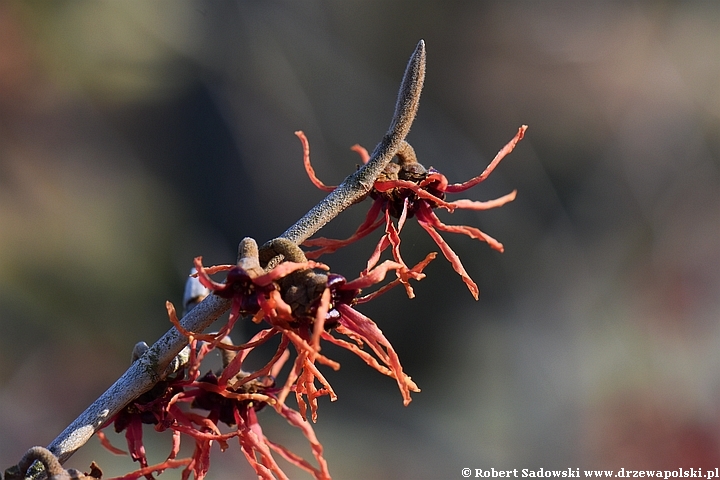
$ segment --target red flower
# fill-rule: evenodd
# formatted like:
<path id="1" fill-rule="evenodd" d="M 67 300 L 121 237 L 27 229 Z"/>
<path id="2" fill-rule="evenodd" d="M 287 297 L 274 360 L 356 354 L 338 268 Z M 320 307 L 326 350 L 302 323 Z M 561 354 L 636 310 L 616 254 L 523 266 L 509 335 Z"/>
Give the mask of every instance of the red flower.
<path id="1" fill-rule="evenodd" d="M 445 201 L 445 194 L 462 192 L 485 180 L 503 158 L 513 150 L 515 146 L 523 137 L 527 126 L 521 126 L 514 137 L 497 155 L 481 174 L 463 183 L 450 185 L 446 177 L 433 168 L 427 169 L 417 162 L 413 148 L 406 141 L 397 154 L 399 163 L 390 163 L 383 173 L 375 182 L 370 194 L 374 201 L 364 221 L 351 237 L 343 240 L 320 238 L 306 240 L 303 245 L 321 247 L 306 253 L 308 258 L 316 258 L 325 253 L 330 253 L 367 235 L 385 223 L 385 233 L 378 243 L 367 265 L 366 273 L 376 265 L 382 252 L 391 246 L 394 260 L 404 266 L 399 248 L 400 242 L 399 234 L 407 218 L 415 216 L 422 228 L 426 230 L 467 286 L 474 298 L 478 298 L 478 287 L 467 273 L 459 258 L 437 231 L 461 233 L 473 238 L 484 241 L 496 250 L 503 252 L 503 244 L 476 228 L 462 225 L 454 226 L 444 224 L 435 214 L 433 210 L 440 207 L 452 212 L 456 209 L 485 210 L 498 207 L 515 199 L 516 191 L 494 200 L 483 202 L 464 199 L 450 202 Z M 316 177 L 309 160 L 309 143 L 302 132 L 296 132 L 303 145 L 305 166 L 312 183 L 323 190 L 330 191 L 336 187 L 327 187 Z M 413 291 L 404 275 L 410 270 L 406 267 L 397 271 L 400 280 L 405 286 L 408 294 L 412 299 Z M 364 162 L 369 158 L 367 151 L 355 145 L 354 150 L 359 152 Z M 391 217 L 398 218 L 396 227 Z"/>
<path id="2" fill-rule="evenodd" d="M 210 467 L 210 455 L 213 444 L 217 444 L 222 452 L 229 447 L 229 441 L 236 437 L 248 461 L 259 477 L 265 479 L 288 478 L 272 456 L 273 451 L 319 480 L 329 479 L 330 475 L 320 445 L 311 427 L 299 413 L 284 405 L 279 405 L 273 379 L 284 363 L 288 355 L 276 354 L 266 367 L 252 374 L 240 371 L 233 375 L 253 348 L 263 343 L 276 334 L 276 328 L 260 331 L 248 344 L 238 346 L 228 345 L 226 338 L 220 343 L 229 355 L 223 355 L 225 368 L 219 377 L 211 372 L 198 378 L 200 364 L 207 354 L 215 348 L 207 343 L 198 344 L 197 340 L 192 340 L 190 358 L 177 380 L 162 383 L 155 389 L 140 397 L 116 417 L 113 421 L 119 431 L 126 430 L 131 453 L 141 453 L 136 460 L 141 463 L 141 468 L 118 478 L 128 480 L 144 477 L 149 479 L 169 468 L 183 467 L 182 478 L 187 479 L 192 475 L 196 480 L 205 478 Z M 279 444 L 270 441 L 262 432 L 256 412 L 266 405 L 277 405 L 276 411 L 292 425 L 298 427 L 309 442 L 318 467 Z M 155 424 L 158 432 L 168 428 L 173 431 L 173 441 L 170 456 L 163 462 L 148 467 L 142 444 L 142 423 Z M 193 453 L 189 458 L 177 459 L 180 448 L 181 436 L 189 437 L 196 443 Z M 103 433 L 99 432 L 101 443 L 115 454 L 126 454 L 111 445 Z M 174 309 L 168 302 L 169 317 L 175 325 L 180 325 Z M 236 428 L 223 432 L 220 427 L 221 422 Z M 193 409 L 210 411 L 205 415 L 195 413 Z M 191 409 L 181 409 L 180 404 L 190 404 Z M 278 350 L 285 353 L 286 341 Z M 152 416 L 142 415 L 151 412 Z"/>
<path id="3" fill-rule="evenodd" d="M 396 380 L 406 405 L 411 401 L 410 392 L 419 390 L 416 384 L 405 374 L 395 351 L 376 324 L 353 308 L 355 304 L 366 302 L 399 283 L 400 277 L 369 295 L 360 296 L 361 290 L 383 281 L 389 271 L 401 272 L 401 278 L 424 279 L 423 269 L 436 255 L 432 254 L 410 270 L 398 262 L 385 261 L 350 283 L 337 274 L 327 274 L 325 265 L 307 260 L 299 248 L 287 241 L 275 240 L 272 253 L 283 255 L 265 259 L 263 268 L 260 263 L 261 255 L 253 239 L 245 239 L 241 244 L 241 258 L 236 266 L 203 267 L 200 257 L 195 260 L 198 281 L 217 295 L 233 299 L 229 320 L 217 334 L 197 334 L 183 328 L 171 303 L 166 304 L 170 320 L 180 332 L 190 339 L 188 359 L 180 370 L 135 401 L 111 420 L 118 432 L 125 431 L 132 458 L 140 463 L 140 468 L 120 478 L 124 479 L 151 478 L 166 469 L 183 467 L 182 478 L 204 479 L 208 471 L 212 447 L 217 444 L 222 452 L 228 448 L 232 439 L 236 438 L 247 460 L 259 477 L 264 479 L 287 478 L 273 456 L 277 454 L 319 479 L 330 479 L 322 447 L 306 417 L 317 420 L 318 398 L 328 395 L 333 401 L 338 397 L 318 367 L 318 363 L 338 369 L 339 364 L 320 353 L 320 342 L 324 340 L 352 351 L 372 367 Z M 300 429 L 310 444 L 316 466 L 265 436 L 256 413 L 268 404 L 292 425 Z M 164 462 L 149 467 L 142 441 L 143 424 L 152 424 L 157 431 L 173 430 L 173 440 L 170 453 Z M 270 325 L 244 344 L 232 346 L 227 335 L 240 317 L 246 315 Z M 241 368 L 254 348 L 277 336 L 281 337 L 276 352 L 264 367 L 250 373 Z M 223 355 L 223 370 L 200 375 L 201 363 L 208 353 L 219 348 Z M 297 355 L 282 386 L 276 386 L 275 381 L 289 357 L 291 344 Z M 195 449 L 190 457 L 177 459 L 182 437 L 193 439 Z M 293 391 L 300 411 L 292 410 L 284 401 Z M 222 271 L 228 272 L 225 282 L 215 282 L 209 275 Z M 115 453 L 126 453 L 112 446 L 101 431 L 101 443 Z M 366 343 L 370 351 L 362 349 Z"/>
<path id="4" fill-rule="evenodd" d="M 403 280 L 425 278 L 422 270 L 436 255 L 431 253 L 424 261 L 410 269 L 397 262 L 386 261 L 349 283 L 340 275 L 320 273 L 312 269 L 328 270 L 326 265 L 310 261 L 284 261 L 266 273 L 248 275 L 237 273 L 229 276 L 224 284 L 210 280 L 209 274 L 227 268 L 221 267 L 204 268 L 198 258 L 195 264 L 200 282 L 218 295 L 232 294 L 233 306 L 228 326 L 234 324 L 239 313 L 252 314 L 255 321 L 263 320 L 274 328 L 268 330 L 268 335 L 282 334 L 282 341 L 274 358 L 278 359 L 287 345 L 292 344 L 297 354 L 293 367 L 284 385 L 276 396 L 282 405 L 288 394 L 294 390 L 301 416 L 305 417 L 309 405 L 312 421 L 317 419 L 317 398 L 327 395 L 333 402 L 338 396 L 317 367 L 316 362 L 338 370 L 339 364 L 320 353 L 320 340 L 324 339 L 352 351 L 375 369 L 395 379 L 400 388 L 406 406 L 410 401 L 410 391 L 419 391 L 418 387 L 403 371 L 395 351 L 374 322 L 352 308 L 357 303 L 362 303 L 380 294 Z M 364 297 L 359 296 L 362 289 L 382 282 L 390 269 L 399 272 L 399 278 L 372 294 Z M 219 383 L 239 373 L 241 358 L 237 358 L 225 368 Z M 286 241 L 284 257 L 305 260 L 303 251 Z M 222 348 L 215 336 L 198 336 Z M 333 330 L 347 337 L 350 341 L 331 335 Z M 273 364 L 272 360 L 263 370 L 265 376 Z M 375 356 L 362 349 L 364 344 L 368 345 Z M 244 260 L 246 264 L 260 263 L 256 260 Z M 235 273 L 239 267 L 228 267 Z M 224 336 L 228 328 L 224 327 L 221 331 Z M 253 305 L 253 309 L 247 309 L 247 305 Z M 241 282 L 240 286 L 232 282 Z"/>

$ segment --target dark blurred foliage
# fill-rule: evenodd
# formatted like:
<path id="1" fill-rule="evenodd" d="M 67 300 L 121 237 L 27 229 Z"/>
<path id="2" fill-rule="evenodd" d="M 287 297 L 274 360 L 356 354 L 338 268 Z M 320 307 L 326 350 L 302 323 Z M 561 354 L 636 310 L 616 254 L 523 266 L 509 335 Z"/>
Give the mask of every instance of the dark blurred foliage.
<path id="1" fill-rule="evenodd" d="M 703 468 L 720 465 L 720 175 L 720 7 L 710 2 L 578 2 L 370 1 L 301 2 L 73 1 L 0 2 L 0 467 L 15 463 L 29 446 L 48 443 L 125 370 L 135 341 L 153 341 L 169 328 L 163 301 L 179 302 L 192 257 L 203 254 L 205 264 L 233 262 L 238 240 L 251 235 L 261 243 L 283 232 L 322 197 L 304 176 L 301 147 L 293 132 L 302 129 L 309 137 L 315 171 L 328 185 L 340 182 L 360 161 L 348 148 L 357 142 L 372 150 L 388 126 L 404 65 L 419 38 L 427 41 L 428 72 L 419 115 L 409 137 L 422 163 L 438 168 L 454 183 L 477 175 L 522 124 L 530 125 L 526 137 L 485 183 L 468 192 L 475 201 L 494 198 L 518 188 L 518 200 L 497 210 L 440 215 L 448 223 L 476 225 L 505 244 L 504 255 L 463 236 L 445 235 L 482 291 L 477 303 L 442 258 L 431 264 L 412 301 L 399 289 L 363 307 L 395 346 L 406 370 L 423 390 L 406 409 L 393 382 L 341 351 L 322 350 L 342 363 L 342 370 L 326 374 L 340 397 L 336 403 L 321 402 L 317 432 L 337 478 L 457 478 L 461 468 Z M 358 275 L 377 236 L 323 259 L 348 279 Z M 94 458 L 110 476 L 132 470 L 130 459 L 110 457 L 93 440 L 68 463 L 82 470 Z M 436 247 L 411 221 L 403 235 L 403 254 L 410 265 Z M 367 204 L 352 207 L 321 233 L 333 237 L 348 236 L 363 218 Z M 236 453 L 214 454 L 213 479 L 249 471 Z M 155 457 L 158 462 L 169 450 L 169 438 L 158 435 Z M 303 453 L 301 437 L 281 442 Z M 278 422 L 272 438 L 292 429 Z"/>

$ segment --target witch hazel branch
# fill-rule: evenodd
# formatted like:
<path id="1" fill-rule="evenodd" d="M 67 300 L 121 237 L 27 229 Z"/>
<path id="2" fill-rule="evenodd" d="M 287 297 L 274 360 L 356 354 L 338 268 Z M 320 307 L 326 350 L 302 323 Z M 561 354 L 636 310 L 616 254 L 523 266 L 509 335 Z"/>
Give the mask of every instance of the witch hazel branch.
<path id="1" fill-rule="evenodd" d="M 390 129 L 371 154 L 358 145 L 351 148 L 359 154 L 364 165 L 335 188 L 320 182 L 310 163 L 310 145 L 303 132 L 295 132 L 302 144 L 304 164 L 311 183 L 330 194 L 279 237 L 260 245 L 251 237 L 241 240 L 235 265 L 205 266 L 198 256 L 186 288 L 182 320 L 170 302 L 166 304 L 171 329 L 151 347 L 141 342 L 134 349 L 131 367 L 47 447 L 32 447 L 19 463 L 6 471 L 4 478 L 102 478 L 102 470 L 94 463 L 87 474 L 60 466 L 94 435 L 112 454 L 127 455 L 137 467 L 121 479 L 152 479 L 168 470 L 179 470 L 182 478 L 205 479 L 211 466 L 211 455 L 237 447 L 260 479 L 288 479 L 277 461 L 280 457 L 317 479 L 331 479 L 329 466 L 312 425 L 318 420 L 319 400 L 325 397 L 334 402 L 340 397 L 322 372 L 327 369 L 336 370 L 341 366 L 322 352 L 323 345 L 332 344 L 352 352 L 373 369 L 395 381 L 405 406 L 420 389 L 402 366 L 399 357 L 377 323 L 361 313 L 361 305 L 401 284 L 410 299 L 416 295 L 411 284 L 426 277 L 425 269 L 438 254 L 432 251 L 416 265 L 407 265 L 400 252 L 402 226 L 413 217 L 431 237 L 476 300 L 479 289 L 440 232 L 465 234 L 503 252 L 503 244 L 475 227 L 442 223 L 435 210 L 467 209 L 480 211 L 501 206 L 515 199 L 515 190 L 497 199 L 485 201 L 447 200 L 446 195 L 462 192 L 484 181 L 525 134 L 524 125 L 481 174 L 463 183 L 451 184 L 439 170 L 421 165 L 406 138 L 416 114 L 425 74 L 426 53 L 424 41 L 419 42 L 404 73 Z M 363 270 L 349 280 L 318 259 L 373 233 L 381 227 L 385 227 Z M 348 206 L 370 199 L 367 218 L 348 239 L 310 238 Z M 310 447 L 312 458 L 301 457 L 264 433 L 260 420 L 270 411 L 280 416 L 303 435 Z M 150 465 L 142 438 L 151 431 L 171 431 L 166 460 Z M 263 327 L 245 344 L 235 345 L 229 337 L 237 323 L 249 320 Z M 246 369 L 247 357 L 261 355 L 256 348 L 272 341 L 277 347 L 260 369 Z M 203 361 L 214 351 L 220 352 L 223 364 L 219 370 L 204 369 Z M 211 324 L 229 309 L 228 321 L 217 332 L 204 333 Z M 112 445 L 105 431 L 111 428 L 125 436 L 125 446 Z M 193 454 L 181 456 L 181 445 L 189 444 Z M 391 259 L 381 260 L 389 248 Z"/>

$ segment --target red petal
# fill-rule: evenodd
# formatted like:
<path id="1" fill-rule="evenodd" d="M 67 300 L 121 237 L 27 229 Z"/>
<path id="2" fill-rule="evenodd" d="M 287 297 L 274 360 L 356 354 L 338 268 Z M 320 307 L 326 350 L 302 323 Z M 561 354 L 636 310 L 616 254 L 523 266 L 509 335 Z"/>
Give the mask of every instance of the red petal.
<path id="1" fill-rule="evenodd" d="M 392 377 L 396 379 L 402 395 L 405 407 L 411 402 L 410 391 L 420 392 L 419 389 L 409 376 L 404 373 L 398 357 L 391 345 L 374 322 L 347 305 L 342 304 L 337 307 L 341 315 L 341 324 L 364 340 L 381 360 L 384 362 L 392 373 Z"/>
<path id="2" fill-rule="evenodd" d="M 125 434 L 130 454 L 134 461 L 138 461 L 142 467 L 147 467 L 147 462 L 145 449 L 142 440 L 143 435 L 142 428 L 142 424 L 139 417 L 134 417 L 127 425 Z"/>
<path id="3" fill-rule="evenodd" d="M 240 372 L 243 362 L 252 349 L 251 347 L 240 351 L 226 367 L 218 380 L 218 385 L 224 387 L 228 381 Z M 260 331 L 251 339 L 250 344 L 259 345 L 265 342 L 274 335 L 278 333 L 278 329 L 273 328 Z M 272 367 L 272 363 L 279 358 L 282 352 L 278 353 L 271 359 L 270 364 L 258 371 L 254 373 L 249 377 L 246 377 L 241 381 L 233 385 L 235 389 L 239 386 L 254 378 L 267 374 Z M 287 347 L 287 341 L 282 341 L 278 349 Z"/>
<path id="4" fill-rule="evenodd" d="M 433 187 L 444 193 L 448 184 L 447 178 L 442 174 L 436 171 L 435 171 L 428 174 L 424 180 L 420 182 L 419 187 L 425 187 L 433 183 L 438 183 Z"/>
<path id="5" fill-rule="evenodd" d="M 307 258 L 312 259 L 317 258 L 321 255 L 327 253 L 331 253 L 364 237 L 378 228 L 383 222 L 383 217 L 377 218 L 384 203 L 383 199 L 379 198 L 374 201 L 368 212 L 364 221 L 358 228 L 352 236 L 346 239 L 342 240 L 329 239 L 322 237 L 307 240 L 302 244 L 305 246 L 316 246 L 323 247 L 306 253 Z"/>
<path id="6" fill-rule="evenodd" d="M 283 404 L 287 396 L 304 370 L 304 359 L 308 357 L 335 370 L 340 369 L 340 364 L 328 358 L 321 354 L 296 332 L 289 329 L 284 329 L 283 334 L 287 336 L 292 341 L 295 348 L 298 353 L 292 369 L 288 375 L 285 384 L 277 396 L 279 403 Z M 325 394 L 329 393 L 333 402 L 335 395 L 328 383 L 326 387 L 328 391 Z M 326 381 L 320 374 L 321 382 Z M 275 408 L 279 408 L 278 404 Z"/>
<path id="7" fill-rule="evenodd" d="M 351 150 L 359 154 L 363 163 L 363 164 L 367 164 L 370 159 L 370 156 L 367 150 L 363 147 L 358 144 L 351 146 Z"/>
<path id="8" fill-rule="evenodd" d="M 301 415 L 306 419 L 305 410 L 305 403 L 302 398 L 302 394 L 306 396 L 311 410 L 311 418 L 314 423 L 317 419 L 317 409 L 318 407 L 317 398 L 324 395 L 329 395 L 332 402 L 337 400 L 337 396 L 329 383 L 309 358 L 307 354 L 302 354 L 302 370 L 295 386 L 296 399 L 300 408 Z M 316 378 L 322 384 L 324 388 L 319 390 L 315 387 L 314 382 Z"/>
<path id="9" fill-rule="evenodd" d="M 434 212 L 425 206 L 422 206 L 418 211 L 418 220 L 421 219 L 437 229 L 451 233 L 457 233 L 466 235 L 472 238 L 484 241 L 490 245 L 494 249 L 500 252 L 504 251 L 503 245 L 492 237 L 486 234 L 477 228 L 463 225 L 447 225 L 441 222 Z"/>
<path id="10" fill-rule="evenodd" d="M 319 343 L 321 334 L 324 330 L 324 324 L 330 307 L 331 297 L 331 292 L 329 288 L 325 288 L 321 297 L 316 313 L 316 315 L 313 326 L 313 332 L 311 345 L 316 351 L 320 351 L 320 343 Z"/>
<path id="11" fill-rule="evenodd" d="M 299 262 L 284 261 L 267 273 L 259 276 L 253 279 L 253 284 L 261 286 L 266 286 L 277 280 L 286 276 L 296 271 L 301 270 L 316 268 L 324 270 L 329 270 L 329 267 L 325 264 L 313 261 L 303 262 Z"/>
<path id="12" fill-rule="evenodd" d="M 380 282 L 383 281 L 389 270 L 396 270 L 404 268 L 402 264 L 388 260 L 386 261 L 374 268 L 367 274 L 359 277 L 345 284 L 345 285 L 340 288 L 344 290 L 362 289 Z"/>
<path id="13" fill-rule="evenodd" d="M 112 453 L 118 455 L 128 455 L 128 453 L 112 445 L 106 435 L 102 431 L 98 431 L 96 434 L 102 446 Z"/>
<path id="14" fill-rule="evenodd" d="M 288 450 L 281 446 L 267 441 L 268 444 L 290 462 L 311 473 L 318 480 L 330 480 L 330 476 L 327 463 L 323 456 L 323 448 L 316 436 L 310 423 L 305 421 L 299 413 L 284 405 L 277 412 L 282 416 L 292 425 L 300 429 L 310 444 L 314 456 L 319 465 L 319 469 L 312 468 L 305 460 L 302 464 L 295 461 L 296 456 L 288 457 L 285 453 L 291 454 Z"/>
<path id="15" fill-rule="evenodd" d="M 327 186 L 321 181 L 316 177 L 314 170 L 310 162 L 310 154 L 309 143 L 306 137 L 302 131 L 296 131 L 295 134 L 300 140 L 302 144 L 304 153 L 303 160 L 304 165 L 307 173 L 312 183 L 318 188 L 325 191 L 329 192 L 333 191 L 337 187 L 331 186 Z"/>
<path id="16" fill-rule="evenodd" d="M 394 188 L 405 188 L 414 192 L 418 197 L 429 201 L 438 206 L 445 208 L 450 211 L 454 211 L 455 207 L 452 203 L 447 202 L 433 195 L 429 192 L 423 189 L 417 184 L 413 182 L 405 180 L 392 180 L 388 181 L 376 181 L 373 186 L 374 189 L 380 192 L 385 192 Z"/>
<path id="17" fill-rule="evenodd" d="M 432 252 L 427 255 L 425 259 L 407 271 L 403 272 L 403 274 L 407 279 L 411 278 L 419 281 L 426 277 L 421 271 L 437 256 L 437 252 Z M 402 281 L 398 278 L 385 285 L 376 291 L 364 296 L 357 298 L 356 301 L 358 304 L 365 303 L 381 295 L 392 288 L 396 286 Z M 414 298 L 414 295 L 409 298 Z"/>
<path id="18" fill-rule="evenodd" d="M 451 264 L 453 268 L 461 277 L 475 299 L 477 301 L 479 294 L 479 290 L 477 286 L 467 273 L 462 264 L 459 258 L 444 240 L 435 230 L 432 225 L 424 220 L 421 211 L 418 211 L 417 219 L 422 228 L 424 228 L 439 247 L 446 258 Z"/>
<path id="19" fill-rule="evenodd" d="M 134 480 L 144 476 L 147 476 L 153 473 L 157 472 L 159 473 L 167 469 L 189 465 L 192 461 L 191 457 L 178 460 L 169 459 L 159 464 L 143 468 L 119 477 L 115 477 L 111 480 Z"/>
<path id="20" fill-rule="evenodd" d="M 197 277 L 201 284 L 205 287 L 211 290 L 218 290 L 223 288 L 225 284 L 218 283 L 212 280 L 209 276 L 209 270 L 205 268 L 202 264 L 202 257 L 200 256 L 194 259 L 194 265 L 197 271 Z"/>
<path id="21" fill-rule="evenodd" d="M 168 456 L 167 460 L 174 460 L 179 452 L 181 444 L 181 437 L 180 432 L 173 431 L 173 435 L 171 451 Z"/>
<path id="22" fill-rule="evenodd" d="M 513 190 L 512 192 L 502 197 L 488 201 L 472 201 L 467 199 L 463 199 L 451 202 L 455 206 L 462 209 L 477 210 L 486 210 L 503 206 L 503 205 L 512 201 L 516 198 L 517 190 Z"/>
<path id="23" fill-rule="evenodd" d="M 247 421 L 244 426 L 240 439 L 242 448 L 249 462 L 253 467 L 260 478 L 266 478 L 270 480 L 274 480 L 273 474 L 280 479 L 288 479 L 287 475 L 281 469 L 273 457 L 268 444 L 265 441 L 265 437 L 256 417 L 255 411 L 252 408 L 247 410 Z M 256 459 L 256 451 L 260 458 L 260 463 Z"/>
<path id="24" fill-rule="evenodd" d="M 390 240 L 388 234 L 389 231 L 394 228 L 389 212 L 389 210 L 385 209 L 384 218 L 386 227 L 385 228 L 385 234 L 381 237 L 371 255 L 362 274 L 367 274 L 378 262 L 382 253 L 390 244 Z"/>
<path id="25" fill-rule="evenodd" d="M 527 126 L 523 125 L 519 129 L 514 138 L 500 150 L 492 161 L 480 175 L 460 184 L 454 184 L 448 185 L 445 191 L 452 193 L 460 192 L 466 190 L 479 183 L 485 180 L 504 157 L 510 153 L 514 149 L 516 145 L 524 136 Z"/>

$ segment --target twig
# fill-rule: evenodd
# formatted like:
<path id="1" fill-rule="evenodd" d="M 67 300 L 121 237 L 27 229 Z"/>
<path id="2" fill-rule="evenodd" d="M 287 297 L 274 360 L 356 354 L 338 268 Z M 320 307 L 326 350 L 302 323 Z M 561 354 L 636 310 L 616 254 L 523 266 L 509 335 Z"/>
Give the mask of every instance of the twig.
<path id="1" fill-rule="evenodd" d="M 353 174 L 281 236 L 299 245 L 346 208 L 364 197 L 370 190 L 375 180 L 396 153 L 409 131 L 417 110 L 424 78 L 426 57 L 424 41 L 420 40 L 410 59 L 402 81 L 394 114 L 389 130 L 375 149 L 368 164 Z M 176 356 L 188 344 L 188 340 L 173 327 L 145 353 L 104 393 L 55 439 L 47 448 L 64 463 L 71 455 L 87 442 L 100 427 L 134 399 L 151 388 L 170 372 L 168 368 Z M 211 294 L 191 310 L 181 321 L 184 329 L 201 333 L 230 308 L 231 301 Z"/>
<path id="2" fill-rule="evenodd" d="M 168 373 L 167 368 L 178 354 L 188 343 L 188 339 L 173 328 L 162 337 L 143 355 L 104 393 L 94 402 L 47 447 L 62 462 L 66 461 L 73 453 L 86 443 L 93 434 L 107 421 L 133 400 L 150 389 Z M 211 294 L 182 318 L 182 324 L 187 330 L 200 332 L 209 327 L 217 318 L 228 310 L 230 306 L 231 301 Z"/>
<path id="3" fill-rule="evenodd" d="M 419 99 L 425 77 L 426 56 L 424 40 L 420 40 L 407 66 L 400 89 L 392 122 L 388 131 L 371 155 L 369 162 L 353 174 L 347 177 L 339 186 L 295 224 L 279 237 L 288 239 L 299 245 L 349 206 L 363 198 L 371 189 L 375 180 L 392 159 L 402 144 L 409 131 L 418 109 Z"/>

